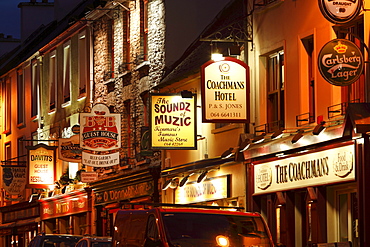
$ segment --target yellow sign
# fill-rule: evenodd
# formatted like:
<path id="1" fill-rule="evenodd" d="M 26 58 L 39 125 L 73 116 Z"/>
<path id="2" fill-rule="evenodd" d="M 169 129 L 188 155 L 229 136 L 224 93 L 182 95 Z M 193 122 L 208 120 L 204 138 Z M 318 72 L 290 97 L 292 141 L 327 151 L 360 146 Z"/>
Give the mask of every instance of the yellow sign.
<path id="1" fill-rule="evenodd" d="M 228 189 L 227 184 L 228 176 L 220 176 L 222 177 L 217 177 L 205 180 L 204 182 L 200 183 L 195 182 L 191 183 L 187 183 L 184 187 L 177 187 L 175 194 L 175 204 L 186 204 L 214 200 L 223 199 L 228 197 Z"/>
<path id="2" fill-rule="evenodd" d="M 151 94 L 151 148 L 156 149 L 197 149 L 196 134 L 196 100 L 194 95 L 190 98 L 183 98 L 178 94 Z"/>
<path id="3" fill-rule="evenodd" d="M 40 144 L 35 147 L 35 149 L 29 149 L 29 177 L 28 175 L 29 180 L 28 184 L 32 187 L 38 187 L 42 188 L 48 185 L 53 185 L 55 180 L 55 172 L 54 168 L 55 160 L 55 147 L 50 147 Z"/>

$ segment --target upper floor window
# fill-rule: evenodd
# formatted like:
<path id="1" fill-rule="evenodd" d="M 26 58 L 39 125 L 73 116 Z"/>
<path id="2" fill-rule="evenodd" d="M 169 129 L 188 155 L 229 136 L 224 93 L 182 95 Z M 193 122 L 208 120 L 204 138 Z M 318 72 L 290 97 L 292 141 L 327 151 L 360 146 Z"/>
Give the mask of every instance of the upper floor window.
<path id="1" fill-rule="evenodd" d="M 121 64 L 122 69 L 121 67 L 121 71 L 130 70 L 131 55 L 130 48 L 130 12 L 128 11 L 124 11 L 123 14 L 123 43 L 124 41 L 123 48 L 123 58 L 124 60 L 122 66 Z"/>
<path id="2" fill-rule="evenodd" d="M 306 124 L 310 123 L 315 122 L 315 90 L 315 85 L 314 68 L 316 61 L 314 58 L 314 42 L 313 35 L 311 35 L 301 40 L 303 45 L 306 52 L 306 56 L 307 66 L 305 70 L 307 71 L 307 75 L 308 101 L 308 107 L 309 105 L 308 113 L 308 117 L 307 121 L 305 121 Z"/>
<path id="3" fill-rule="evenodd" d="M 39 107 L 40 93 L 39 95 L 40 79 L 40 73 L 38 64 L 37 60 L 33 60 L 35 61 L 32 61 L 31 82 L 31 117 L 33 117 L 33 118 L 38 116 Z"/>
<path id="4" fill-rule="evenodd" d="M 143 0 L 141 1 L 140 2 L 140 30 L 141 46 L 140 57 L 143 61 L 147 61 L 148 59 L 148 0 Z"/>
<path id="5" fill-rule="evenodd" d="M 17 123 L 19 127 L 25 124 L 24 118 L 25 108 L 24 109 L 25 103 L 25 94 L 24 87 L 23 72 L 24 71 L 20 70 L 18 71 L 17 72 Z"/>
<path id="6" fill-rule="evenodd" d="M 284 109 L 285 105 L 284 90 L 284 82 L 285 84 L 284 75 L 284 51 L 279 51 L 268 56 L 267 84 L 267 117 L 269 129 L 269 132 L 284 126 L 284 120 L 285 114 Z"/>
<path id="7" fill-rule="evenodd" d="M 3 84 L 3 89 L 5 101 L 4 111 L 5 115 L 4 124 L 4 133 L 6 134 L 10 134 L 11 132 L 11 120 L 12 114 L 11 101 L 12 103 L 11 94 L 11 77 L 8 77 Z"/>
<path id="8" fill-rule="evenodd" d="M 49 97 L 50 111 L 51 111 L 55 110 L 56 106 L 57 96 L 56 98 L 57 93 L 56 89 L 57 77 L 57 70 L 56 65 L 57 67 L 57 61 L 56 52 L 54 49 L 54 51 L 50 53 L 49 66 Z"/>
<path id="9" fill-rule="evenodd" d="M 71 45 L 70 41 L 69 41 L 64 44 L 63 55 L 63 103 L 66 103 L 70 102 L 71 98 L 70 96 L 71 90 L 70 91 L 71 85 L 70 87 L 71 81 Z"/>
<path id="10" fill-rule="evenodd" d="M 79 69 L 79 94 L 78 98 L 86 97 L 86 88 L 89 81 L 89 71 L 88 60 L 89 58 L 88 53 L 88 49 L 86 37 L 86 31 L 79 33 L 78 49 L 78 53 L 79 59 L 78 57 Z"/>
<path id="11" fill-rule="evenodd" d="M 108 49 L 110 61 L 109 68 L 110 68 L 110 72 L 109 70 L 106 75 L 106 79 L 113 78 L 114 78 L 114 70 L 115 66 L 114 65 L 114 58 L 115 60 L 114 51 L 115 48 L 114 43 L 114 32 L 113 28 L 114 24 L 114 20 L 112 19 L 113 20 L 108 20 L 107 26 L 108 36 Z"/>

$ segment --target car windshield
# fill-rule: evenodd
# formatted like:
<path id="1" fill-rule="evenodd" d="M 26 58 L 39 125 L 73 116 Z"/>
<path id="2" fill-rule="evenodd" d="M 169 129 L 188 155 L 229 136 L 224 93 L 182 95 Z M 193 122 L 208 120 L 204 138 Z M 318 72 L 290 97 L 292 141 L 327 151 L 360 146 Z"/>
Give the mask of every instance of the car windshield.
<path id="1" fill-rule="evenodd" d="M 210 246 L 214 247 L 217 246 L 243 247 L 250 246 L 271 247 L 268 234 L 266 232 L 265 225 L 260 217 L 254 216 L 223 215 L 217 214 L 191 213 L 163 213 L 162 216 L 165 227 L 168 240 L 171 246 L 176 247 Z"/>

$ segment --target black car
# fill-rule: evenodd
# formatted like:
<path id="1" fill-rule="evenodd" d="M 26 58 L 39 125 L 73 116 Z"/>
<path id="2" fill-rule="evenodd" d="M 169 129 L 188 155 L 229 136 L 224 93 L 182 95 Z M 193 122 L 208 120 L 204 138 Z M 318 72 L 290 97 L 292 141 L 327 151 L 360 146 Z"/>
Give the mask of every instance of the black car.
<path id="1" fill-rule="evenodd" d="M 76 244 L 83 236 L 63 234 L 41 234 L 34 237 L 29 244 L 28 247 L 74 247 Z"/>

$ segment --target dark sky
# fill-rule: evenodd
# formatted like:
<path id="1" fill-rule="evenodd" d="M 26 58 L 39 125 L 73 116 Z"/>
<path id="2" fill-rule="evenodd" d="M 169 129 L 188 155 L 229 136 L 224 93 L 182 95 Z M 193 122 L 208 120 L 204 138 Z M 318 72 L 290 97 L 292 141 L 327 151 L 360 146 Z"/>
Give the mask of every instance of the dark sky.
<path id="1" fill-rule="evenodd" d="M 25 2 L 25 0 L 0 0 L 0 12 L 1 10 L 0 19 L 0 33 L 4 33 L 6 35 L 11 35 L 15 38 L 20 38 L 20 10 L 17 5 L 21 2 Z"/>

